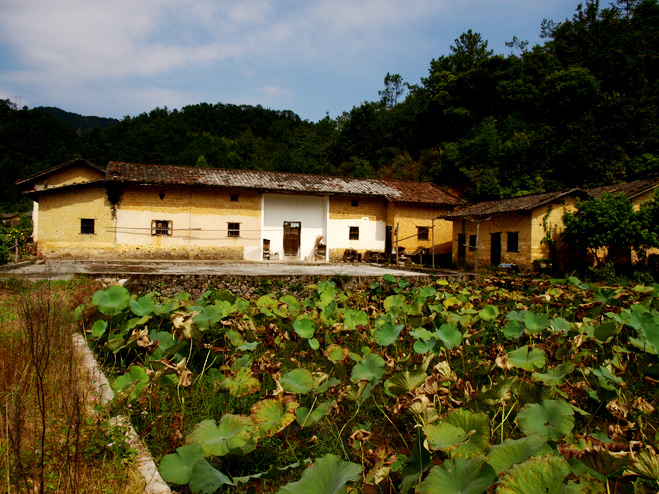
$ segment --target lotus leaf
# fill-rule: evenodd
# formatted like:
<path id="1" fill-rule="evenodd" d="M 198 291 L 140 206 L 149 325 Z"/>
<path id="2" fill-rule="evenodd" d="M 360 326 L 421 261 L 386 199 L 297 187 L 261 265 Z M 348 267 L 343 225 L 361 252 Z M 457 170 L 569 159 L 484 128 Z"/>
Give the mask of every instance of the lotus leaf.
<path id="1" fill-rule="evenodd" d="M 97 307 L 100 312 L 106 315 L 113 316 L 118 314 L 128 307 L 130 295 L 127 289 L 122 286 L 117 285 L 113 285 L 104 290 L 101 290 L 94 293 L 92 297 L 92 301 Z"/>
<path id="2" fill-rule="evenodd" d="M 212 494 L 222 487 L 222 485 L 234 485 L 228 477 L 218 470 L 213 467 L 207 460 L 203 459 L 195 464 L 192 471 L 192 475 L 190 481 L 190 490 L 194 493 L 202 492 L 205 494 Z"/>
<path id="3" fill-rule="evenodd" d="M 296 419 L 295 410 L 299 407 L 299 403 L 287 397 L 269 398 L 263 399 L 254 404 L 251 409 L 251 417 L 253 422 L 259 429 L 261 437 L 267 437 L 272 436 L 284 429 Z"/>
<path id="4" fill-rule="evenodd" d="M 351 462 L 347 462 L 332 454 L 329 454 L 317 459 L 312 467 L 303 472 L 301 480 L 290 483 L 280 489 L 279 494 L 341 494 L 347 492 L 347 483 L 356 481 L 360 479 L 362 470 L 361 466 Z"/>
<path id="5" fill-rule="evenodd" d="M 282 316 L 286 317 L 286 314 L 282 313 L 278 310 L 279 301 L 273 298 L 269 295 L 263 295 L 256 301 L 256 305 L 260 312 L 267 316 L 271 317 Z"/>
<path id="6" fill-rule="evenodd" d="M 279 301 L 286 306 L 281 308 L 281 313 L 289 312 L 285 315 L 291 319 L 294 319 L 298 314 L 302 308 L 302 304 L 292 295 L 285 295 L 280 297 Z"/>
<path id="7" fill-rule="evenodd" d="M 214 420 L 205 420 L 195 425 L 194 429 L 187 439 L 188 442 L 198 444 L 203 450 L 206 457 L 215 456 L 222 456 L 232 453 L 245 453 L 253 448 L 255 427 L 250 417 L 228 414 L 222 416 L 218 426 Z"/>
<path id="8" fill-rule="evenodd" d="M 236 373 L 235 377 L 226 377 L 222 383 L 222 388 L 228 390 L 231 395 L 238 398 L 250 395 L 259 391 L 261 386 L 259 381 L 255 377 L 250 367 L 241 367 Z"/>
<path id="9" fill-rule="evenodd" d="M 447 452 L 454 450 L 468 441 L 470 436 L 465 430 L 445 422 L 441 422 L 443 423 L 426 425 L 423 429 L 425 433 L 430 451 L 435 451 L 439 450 Z"/>
<path id="10" fill-rule="evenodd" d="M 635 455 L 632 463 L 627 470 L 628 473 L 659 482 L 659 455 L 649 450 L 643 450 Z"/>
<path id="11" fill-rule="evenodd" d="M 489 444 L 490 434 L 490 422 L 488 417 L 483 413 L 476 413 L 464 408 L 453 410 L 444 418 L 443 422 L 450 424 L 463 430 L 469 435 L 469 440 L 460 446 L 452 452 L 452 457 L 466 457 L 470 458 L 478 455 L 486 450 Z"/>
<path id="12" fill-rule="evenodd" d="M 522 431 L 527 435 L 536 434 L 546 438 L 552 441 L 558 441 L 567 435 L 573 428 L 575 423 L 574 416 L 574 412 L 570 404 L 563 400 L 544 400 L 540 403 L 531 403 L 524 406 L 517 416 L 517 422 Z"/>
<path id="13" fill-rule="evenodd" d="M 487 321 L 491 321 L 496 319 L 499 315 L 499 311 L 497 307 L 493 305 L 486 305 L 483 309 L 479 311 L 479 316 L 482 320 Z"/>
<path id="14" fill-rule="evenodd" d="M 468 459 L 459 458 L 446 460 L 441 466 L 433 467 L 425 480 L 418 485 L 415 491 L 418 494 L 480 494 L 485 493 L 487 489 L 496 479 L 496 472 L 481 458 Z"/>
<path id="15" fill-rule="evenodd" d="M 297 408 L 296 417 L 298 424 L 302 427 L 309 426 L 317 422 L 330 413 L 332 407 L 336 404 L 336 400 L 330 400 L 332 401 L 323 402 L 314 409 L 310 410 L 304 407 Z"/>
<path id="16" fill-rule="evenodd" d="M 422 355 L 428 353 L 436 345 L 437 341 L 436 337 L 432 337 L 427 340 L 419 339 L 414 342 L 413 348 L 416 353 Z"/>
<path id="17" fill-rule="evenodd" d="M 514 319 L 509 319 L 503 328 L 503 332 L 505 337 L 510 340 L 517 340 L 521 337 L 524 332 L 526 326 L 522 321 Z"/>
<path id="18" fill-rule="evenodd" d="M 302 394 L 307 393 L 313 389 L 315 382 L 312 374 L 309 370 L 302 368 L 298 368 L 290 371 L 282 376 L 280 383 L 284 390 L 289 393 Z"/>
<path id="19" fill-rule="evenodd" d="M 156 305 L 152 297 L 148 296 L 141 296 L 137 301 L 132 299 L 129 301 L 129 305 L 132 312 L 136 315 L 141 317 L 148 316 L 152 314 Z"/>
<path id="20" fill-rule="evenodd" d="M 486 459 L 498 474 L 509 469 L 511 466 L 525 462 L 530 458 L 551 451 L 547 443 L 547 438 L 533 434 L 516 440 L 511 439 L 507 439 L 501 444 L 491 446 Z"/>
<path id="21" fill-rule="evenodd" d="M 544 330 L 548 328 L 550 321 L 549 316 L 542 314 L 536 314 L 530 311 L 526 311 L 524 315 L 524 322 L 527 330 L 529 334 L 537 334 Z"/>
<path id="22" fill-rule="evenodd" d="M 531 348 L 528 346 L 524 346 L 507 353 L 508 357 L 508 361 L 512 366 L 526 370 L 537 370 L 545 366 L 546 360 L 546 356 L 543 350 L 535 348 Z"/>
<path id="23" fill-rule="evenodd" d="M 569 464 L 563 458 L 553 455 L 547 455 L 533 458 L 506 471 L 499 480 L 495 493 L 500 494 L 558 494 L 601 493 L 605 492 L 603 485 L 596 480 L 583 480 L 578 484 L 570 483 L 565 485 L 563 481 L 570 471 Z"/>
<path id="24" fill-rule="evenodd" d="M 149 385 L 149 377 L 146 371 L 143 367 L 136 365 L 132 365 L 126 373 L 115 380 L 114 387 L 116 392 L 120 393 L 124 393 L 128 390 L 131 390 L 126 401 L 130 402 L 139 396 L 144 389 Z"/>
<path id="25" fill-rule="evenodd" d="M 362 380 L 378 380 L 382 378 L 385 372 L 385 361 L 380 355 L 371 353 L 353 367 L 351 375 L 351 379 L 354 384 Z"/>
<path id="26" fill-rule="evenodd" d="M 619 452 L 613 452 L 601 446 L 585 448 L 579 456 L 579 460 L 585 465 L 596 472 L 605 476 L 609 476 L 621 470 L 625 467 L 630 464 L 632 460 L 631 453 L 627 451 Z"/>
<path id="27" fill-rule="evenodd" d="M 324 354 L 328 359 L 334 363 L 340 362 L 348 357 L 350 352 L 348 348 L 335 344 L 330 344 L 325 350 Z"/>
<path id="28" fill-rule="evenodd" d="M 181 485 L 189 483 L 192 475 L 192 471 L 196 463 L 204 459 L 204 453 L 201 447 L 197 444 L 187 444 L 176 449 L 175 453 L 165 455 L 162 459 L 159 469 L 160 473 L 165 481 Z"/>
<path id="29" fill-rule="evenodd" d="M 100 319 L 95 321 L 91 329 L 91 333 L 93 338 L 98 339 L 104 335 L 108 327 L 108 322 L 104 320 Z"/>
<path id="30" fill-rule="evenodd" d="M 295 332 L 301 337 L 305 339 L 313 338 L 314 332 L 314 325 L 312 320 L 305 316 L 300 316 L 294 321 L 293 325 Z"/>
<path id="31" fill-rule="evenodd" d="M 376 329 L 374 333 L 374 339 L 379 345 L 384 346 L 388 346 L 396 342 L 404 326 L 403 324 L 393 324 L 389 322 L 385 322 Z"/>
<path id="32" fill-rule="evenodd" d="M 347 309 L 344 313 L 344 324 L 348 329 L 353 330 L 358 326 L 367 326 L 369 322 L 368 316 L 365 312 L 361 310 L 357 311 L 351 309 Z"/>
<path id="33" fill-rule="evenodd" d="M 643 335 L 648 343 L 653 347 L 656 352 L 659 352 L 659 324 L 654 322 L 650 323 L 645 323 L 641 326 L 640 330 Z"/>
<path id="34" fill-rule="evenodd" d="M 192 312 L 177 311 L 171 314 L 171 320 L 174 327 L 173 333 L 175 338 L 180 340 L 191 341 L 191 340 L 198 341 L 203 340 L 203 333 L 198 328 L 193 320 L 198 313 L 194 311 Z"/>
<path id="35" fill-rule="evenodd" d="M 451 324 L 443 324 L 438 328 L 436 329 L 435 333 L 443 343 L 446 348 L 450 350 L 460 345 L 462 341 L 462 333 L 458 329 L 458 328 Z"/>
<path id="36" fill-rule="evenodd" d="M 410 371 L 404 371 L 395 374 L 385 382 L 385 388 L 391 393 L 397 396 L 402 395 L 415 389 L 422 385 L 427 377 L 426 373 L 421 371 L 414 373 L 410 373 Z"/>
<path id="37" fill-rule="evenodd" d="M 570 330 L 573 324 L 563 318 L 557 317 L 550 320 L 550 326 L 557 332 L 566 332 Z"/>
<path id="38" fill-rule="evenodd" d="M 388 297 L 384 300 L 384 308 L 386 312 L 404 313 L 405 305 L 405 297 L 400 294 L 395 294 L 397 295 L 392 295 Z"/>
<path id="39" fill-rule="evenodd" d="M 225 315 L 224 310 L 216 305 L 208 305 L 203 307 L 199 313 L 194 316 L 193 321 L 199 328 L 206 329 L 210 328 L 210 326 L 220 321 Z"/>
<path id="40" fill-rule="evenodd" d="M 563 383 L 565 377 L 574 371 L 576 365 L 570 361 L 566 361 L 549 370 L 545 373 L 539 373 L 535 372 L 531 375 L 535 380 L 540 381 L 549 386 L 557 386 Z"/>

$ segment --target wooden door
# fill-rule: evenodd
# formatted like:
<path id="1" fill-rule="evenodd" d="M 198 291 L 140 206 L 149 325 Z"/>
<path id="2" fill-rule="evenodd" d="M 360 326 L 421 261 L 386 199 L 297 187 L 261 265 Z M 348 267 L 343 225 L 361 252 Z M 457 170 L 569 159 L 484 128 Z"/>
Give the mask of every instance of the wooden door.
<path id="1" fill-rule="evenodd" d="M 301 222 L 284 222 L 284 256 L 299 256 L 300 246 Z"/>
<path id="2" fill-rule="evenodd" d="M 496 267 L 501 263 L 501 233 L 491 233 L 491 266 Z"/>
<path id="3" fill-rule="evenodd" d="M 465 267 L 466 255 L 466 234 L 458 234 L 458 260 L 457 260 L 459 269 Z"/>

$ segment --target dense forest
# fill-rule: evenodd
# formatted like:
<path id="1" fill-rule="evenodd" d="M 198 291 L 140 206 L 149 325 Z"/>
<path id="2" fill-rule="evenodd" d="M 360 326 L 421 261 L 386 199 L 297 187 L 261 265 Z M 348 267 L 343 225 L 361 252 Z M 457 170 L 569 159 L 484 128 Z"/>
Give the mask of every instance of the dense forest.
<path id="1" fill-rule="evenodd" d="M 292 111 L 276 111 L 257 106 L 202 103 L 171 111 L 163 107 L 121 121 L 76 115 L 52 108 L 18 108 L 10 100 L 0 100 L 0 208 L 5 211 L 28 208 L 14 185 L 14 181 L 79 156 L 102 166 L 111 161 L 189 165 L 423 180 L 460 190 L 470 200 L 490 199 L 577 186 L 595 186 L 659 175 L 659 0 L 621 0 L 603 8 L 597 0 L 578 5 L 572 18 L 562 22 L 542 21 L 542 45 L 531 46 L 513 37 L 508 55 L 495 55 L 479 34 L 469 31 L 461 35 L 450 48 L 450 54 L 430 61 L 428 75 L 416 84 L 406 83 L 399 74 L 386 74 L 378 101 L 367 101 L 332 120 L 329 116 L 317 122 L 304 121 Z"/>

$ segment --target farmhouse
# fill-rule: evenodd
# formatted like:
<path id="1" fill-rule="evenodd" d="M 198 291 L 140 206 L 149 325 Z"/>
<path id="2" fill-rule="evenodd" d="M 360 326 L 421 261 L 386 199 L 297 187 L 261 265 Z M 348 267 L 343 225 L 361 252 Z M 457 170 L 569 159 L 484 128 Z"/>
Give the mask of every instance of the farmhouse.
<path id="1" fill-rule="evenodd" d="M 551 257 L 550 246 L 552 242 L 558 242 L 560 233 L 563 229 L 562 214 L 568 208 L 573 208 L 579 198 L 587 198 L 586 193 L 577 188 L 562 191 L 529 195 L 500 200 L 480 202 L 448 214 L 445 218 L 454 222 L 453 235 L 453 263 L 461 268 L 466 267 L 476 268 L 504 264 L 511 264 L 523 269 L 532 269 L 534 261 Z"/>
<path id="2" fill-rule="evenodd" d="M 112 162 L 105 169 L 78 158 L 16 183 L 35 203 L 34 218 L 37 252 L 40 257 L 88 259 L 116 258 L 261 260 L 266 259 L 341 260 L 346 252 L 363 256 L 368 252 L 390 252 L 397 246 L 410 251 L 435 246 L 437 254 L 449 254 L 451 250 L 452 222 L 438 218 L 452 211 L 461 202 L 457 197 L 430 183 L 271 172 Z"/>

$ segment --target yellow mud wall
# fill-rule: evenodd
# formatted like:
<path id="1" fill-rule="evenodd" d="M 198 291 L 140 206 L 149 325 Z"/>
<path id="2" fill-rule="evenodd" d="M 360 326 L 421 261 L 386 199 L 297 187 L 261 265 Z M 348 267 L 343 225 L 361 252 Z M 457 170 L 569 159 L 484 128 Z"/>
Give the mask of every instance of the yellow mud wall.
<path id="1" fill-rule="evenodd" d="M 112 217 L 112 211 L 104 187 L 90 187 L 56 193 L 43 194 L 40 198 L 39 205 L 38 237 L 37 250 L 39 257 L 70 259 L 87 259 L 109 257 L 113 257 L 115 253 L 114 221 Z M 81 234 L 81 220 L 83 219 L 94 219 L 94 234 Z"/>
<path id="2" fill-rule="evenodd" d="M 390 225 L 394 227 L 398 226 L 399 247 L 405 247 L 406 253 L 412 253 L 419 247 L 432 248 L 433 231 L 432 233 L 433 219 L 446 214 L 452 210 L 451 208 L 407 203 L 398 203 L 392 210 Z M 435 255 L 450 254 L 453 229 L 453 222 L 439 219 L 435 219 L 434 224 Z M 428 240 L 419 240 L 417 236 L 418 232 L 418 227 L 428 227 Z M 395 233 L 391 243 L 395 245 Z"/>
<path id="3" fill-rule="evenodd" d="M 261 251 L 260 217 L 261 213 L 261 197 L 259 193 L 245 190 L 200 188 L 172 186 L 130 186 L 123 191 L 117 209 L 117 242 L 120 255 L 127 258 L 202 259 L 240 259 L 259 256 Z M 152 221 L 171 221 L 172 235 L 152 235 Z M 229 236 L 229 223 L 239 223 L 239 236 Z M 237 195 L 237 201 L 232 201 L 232 195 Z"/>
<path id="4" fill-rule="evenodd" d="M 329 199 L 329 221 L 327 231 L 328 239 L 324 239 L 329 249 L 329 261 L 342 261 L 345 249 L 352 249 L 363 255 L 366 251 L 383 251 L 385 241 L 387 206 L 387 202 L 384 198 L 336 196 Z M 350 227 L 359 227 L 359 239 L 350 239 Z M 357 201 L 354 207 L 353 201 Z"/>
<path id="5" fill-rule="evenodd" d="M 49 187 L 67 185 L 92 181 L 102 179 L 104 178 L 104 174 L 102 171 L 93 169 L 86 166 L 74 166 L 55 171 L 41 178 L 35 182 L 34 187 L 36 189 L 42 189 L 46 185 Z"/>

